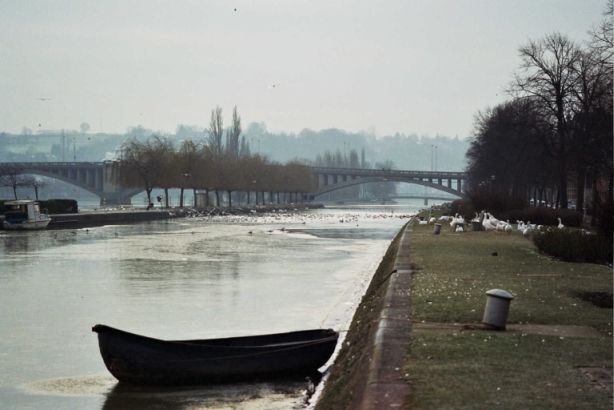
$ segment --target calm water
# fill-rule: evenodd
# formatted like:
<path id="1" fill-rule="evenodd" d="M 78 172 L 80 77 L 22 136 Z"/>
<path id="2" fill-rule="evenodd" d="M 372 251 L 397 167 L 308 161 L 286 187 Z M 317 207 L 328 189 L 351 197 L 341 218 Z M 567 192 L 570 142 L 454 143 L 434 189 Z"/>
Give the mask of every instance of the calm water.
<path id="1" fill-rule="evenodd" d="M 0 408 L 21 409 L 203 408 L 276 409 L 302 408 L 306 384 L 301 382 L 225 385 L 198 389 L 153 390 L 123 389 L 107 372 L 100 357 L 95 335 L 90 329 L 97 322 L 160 338 L 190 339 L 279 332 L 308 328 L 329 327 L 342 331 L 347 327 L 353 311 L 390 241 L 408 219 L 400 217 L 418 209 L 418 202 L 413 206 L 326 209 L 301 213 L 286 213 L 255 217 L 195 218 L 133 225 L 18 233 L 0 231 Z"/>

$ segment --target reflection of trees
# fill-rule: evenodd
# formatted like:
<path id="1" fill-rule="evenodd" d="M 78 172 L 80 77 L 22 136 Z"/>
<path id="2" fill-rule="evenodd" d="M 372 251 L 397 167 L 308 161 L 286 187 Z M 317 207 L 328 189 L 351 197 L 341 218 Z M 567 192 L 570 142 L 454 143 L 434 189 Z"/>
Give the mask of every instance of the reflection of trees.
<path id="1" fill-rule="evenodd" d="M 4 236 L 2 242 L 4 246 L 6 253 L 12 253 L 16 252 L 21 253 L 26 253 L 32 250 L 30 247 L 30 241 L 32 236 L 27 232 L 16 232 L 11 235 Z"/>

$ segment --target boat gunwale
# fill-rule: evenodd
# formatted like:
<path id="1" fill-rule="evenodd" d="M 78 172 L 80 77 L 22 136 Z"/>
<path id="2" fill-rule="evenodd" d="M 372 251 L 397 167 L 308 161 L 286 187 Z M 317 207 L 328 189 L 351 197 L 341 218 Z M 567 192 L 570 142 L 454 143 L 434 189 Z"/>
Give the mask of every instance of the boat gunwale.
<path id="1" fill-rule="evenodd" d="M 145 341 L 162 346 L 169 346 L 220 349 L 238 349 L 252 350 L 268 348 L 269 349 L 279 348 L 280 351 L 286 348 L 295 348 L 322 343 L 327 343 L 338 339 L 339 333 L 330 328 L 326 329 L 314 329 L 270 334 L 209 339 L 177 340 L 168 340 L 145 336 L 104 325 L 98 325 L 93 326 L 92 331 L 100 335 L 105 333 L 110 334 L 114 334 L 140 341 Z M 231 344 L 223 344 L 224 341 L 233 342 L 244 340 L 252 340 L 260 338 L 269 338 L 280 337 L 303 333 L 307 334 L 311 333 L 316 334 L 319 332 L 323 333 L 323 337 L 314 337 L 288 342 L 245 345 Z"/>

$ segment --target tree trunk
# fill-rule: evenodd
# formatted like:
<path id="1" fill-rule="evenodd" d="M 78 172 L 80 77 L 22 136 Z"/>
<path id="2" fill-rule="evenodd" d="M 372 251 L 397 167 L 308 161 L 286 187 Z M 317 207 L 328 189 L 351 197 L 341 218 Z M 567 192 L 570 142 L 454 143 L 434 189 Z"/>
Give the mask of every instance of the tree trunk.
<path id="1" fill-rule="evenodd" d="M 16 200 L 18 199 L 17 194 L 17 189 L 16 191 L 17 186 L 16 185 L 12 185 L 12 187 L 14 195 L 14 199 Z"/>
<path id="2" fill-rule="evenodd" d="M 151 193 L 153 189 L 154 188 L 146 188 L 147 202 L 147 209 L 150 209 L 151 207 L 152 202 L 151 199 Z"/>
<path id="3" fill-rule="evenodd" d="M 169 209 L 169 201 L 168 188 L 164 188 L 165 198 L 165 208 Z"/>
<path id="4" fill-rule="evenodd" d="M 205 206 L 208 207 L 209 207 L 209 189 L 207 188 L 205 188 Z"/>
<path id="5" fill-rule="evenodd" d="M 35 198 L 38 202 L 39 197 L 38 196 L 38 187 L 36 186 L 34 186 L 35 196 Z"/>
<path id="6" fill-rule="evenodd" d="M 182 186 L 180 189 L 180 202 L 179 207 L 182 208 L 184 207 L 184 189 Z"/>
<path id="7" fill-rule="evenodd" d="M 599 195 L 597 189 L 597 177 L 594 175 L 592 183 L 592 197 L 591 222 L 591 226 L 597 226 L 597 223 L 600 206 Z"/>
<path id="8" fill-rule="evenodd" d="M 558 186 L 559 192 L 558 199 L 560 199 L 560 207 L 564 209 L 568 209 L 567 184 L 567 174 L 566 163 L 565 158 L 561 159 L 559 180 L 559 188 Z M 564 153 L 561 155 L 565 155 Z"/>
<path id="9" fill-rule="evenodd" d="M 585 189 L 586 171 L 584 167 L 580 167 L 578 170 L 577 177 L 576 189 L 577 193 L 576 204 L 576 210 L 579 212 L 583 212 L 584 204 L 584 193 Z"/>
<path id="10" fill-rule="evenodd" d="M 216 206 L 219 207 L 220 205 L 219 191 L 216 188 L 215 190 L 216 202 Z"/>
<path id="11" fill-rule="evenodd" d="M 232 192 L 231 190 L 227 190 L 228 198 L 228 208 L 232 208 Z"/>

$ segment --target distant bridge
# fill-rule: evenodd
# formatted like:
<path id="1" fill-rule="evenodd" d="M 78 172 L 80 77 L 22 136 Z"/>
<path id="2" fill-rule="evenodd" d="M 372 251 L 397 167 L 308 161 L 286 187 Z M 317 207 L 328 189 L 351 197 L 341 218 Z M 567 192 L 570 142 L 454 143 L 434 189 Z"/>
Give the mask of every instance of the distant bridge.
<path id="1" fill-rule="evenodd" d="M 0 163 L 0 175 L 15 172 L 21 174 L 33 174 L 53 178 L 74 185 L 99 196 L 102 204 L 130 204 L 130 198 L 144 189 L 125 188 L 120 185 L 119 173 L 117 162 L 106 161 L 104 162 L 20 162 Z"/>
<path id="2" fill-rule="evenodd" d="M 84 189 L 100 197 L 102 204 L 129 204 L 132 196 L 144 190 L 141 189 L 121 187 L 118 162 L 112 161 L 104 162 L 28 162 L 0 163 L 0 175 L 16 171 L 21 174 L 34 174 L 54 178 Z M 314 199 L 319 195 L 356 185 L 377 182 L 402 182 L 426 186 L 459 197 L 463 197 L 463 185 L 466 180 L 466 174 L 462 172 L 420 171 L 381 169 L 365 169 L 343 168 L 309 167 L 312 173 L 314 191 L 305 196 L 309 199 Z"/>
<path id="3" fill-rule="evenodd" d="M 463 187 L 467 177 L 465 172 L 429 171 L 396 170 L 388 169 L 362 169 L 340 168 L 312 167 L 315 191 L 309 195 L 314 198 L 320 195 L 337 190 L 356 185 L 375 182 L 402 182 L 420 185 L 438 190 L 459 197 L 464 197 Z"/>

